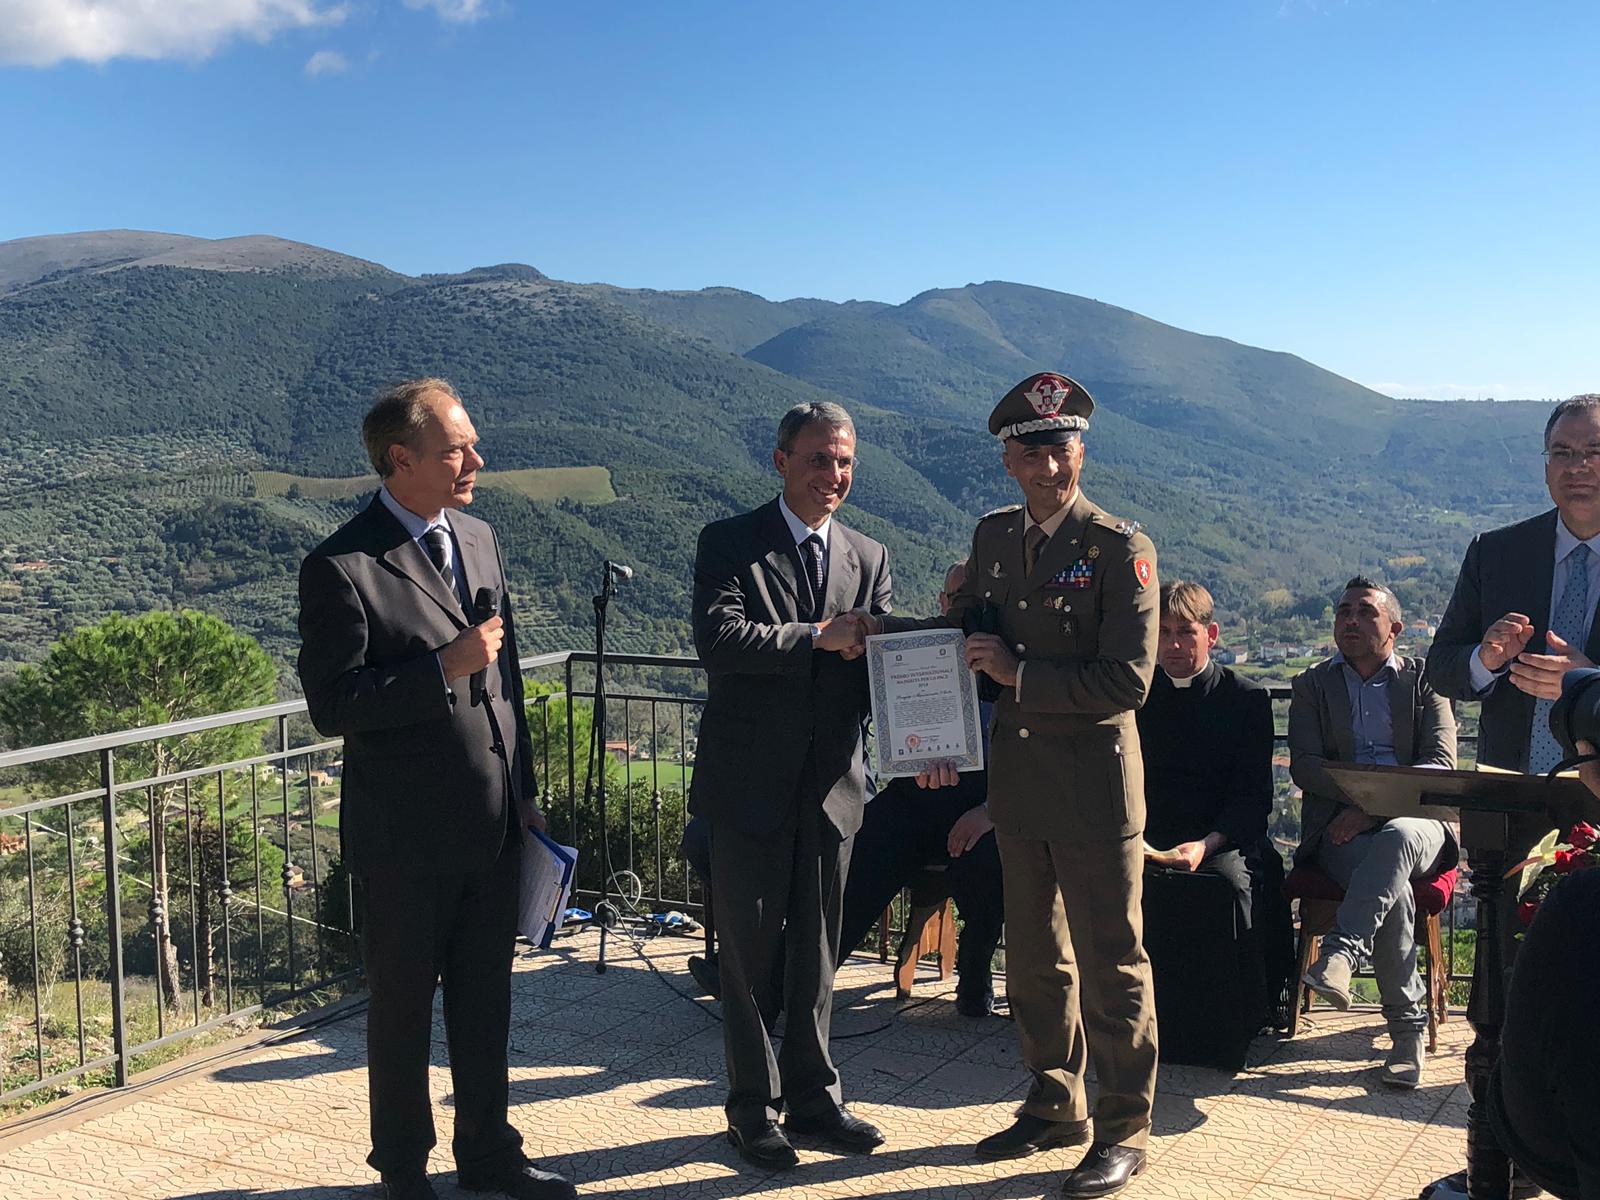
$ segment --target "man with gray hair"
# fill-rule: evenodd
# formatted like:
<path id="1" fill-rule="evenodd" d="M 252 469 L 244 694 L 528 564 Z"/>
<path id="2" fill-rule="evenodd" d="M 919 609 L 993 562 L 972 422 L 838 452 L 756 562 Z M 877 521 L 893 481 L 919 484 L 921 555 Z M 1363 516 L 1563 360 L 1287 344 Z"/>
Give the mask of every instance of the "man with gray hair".
<path id="1" fill-rule="evenodd" d="M 695 559 L 691 616 L 696 647 L 708 677 L 689 810 L 710 823 L 713 914 L 718 934 L 728 1091 L 725 1107 L 728 1139 L 747 1162 L 765 1171 L 793 1166 L 799 1159 L 785 1133 L 815 1138 L 836 1149 L 863 1152 L 883 1143 L 882 1133 L 844 1108 L 840 1079 L 828 1052 L 833 980 L 840 948 L 843 897 L 854 835 L 861 825 L 866 794 L 862 728 L 870 709 L 858 610 L 888 613 L 891 583 L 885 547 L 839 522 L 834 515 L 851 490 L 857 441 L 849 413 L 833 403 L 809 402 L 792 407 L 780 420 L 772 462 L 783 483 L 780 496 L 754 510 L 709 524 L 700 535 Z M 782 1009 L 788 1014 L 781 1049 L 775 1052 L 766 1022 L 777 1010 L 775 958 L 784 953 Z"/>
<path id="2" fill-rule="evenodd" d="M 1303 982 L 1342 1010 L 1351 1007 L 1350 982 L 1359 958 L 1370 955 L 1393 1045 L 1380 1076 L 1385 1085 L 1418 1088 L 1423 1067 L 1426 991 L 1417 973 L 1413 881 L 1451 868 L 1460 857 L 1456 832 L 1442 821 L 1418 818 L 1377 819 L 1346 799 L 1325 768 L 1329 761 L 1450 768 L 1456 765 L 1456 727 L 1450 705 L 1422 679 L 1423 661 L 1394 654 L 1395 639 L 1403 628 L 1400 606 L 1392 591 L 1361 575 L 1347 582 L 1335 611 L 1336 654 L 1293 679 L 1288 728 L 1291 778 L 1302 790 L 1302 834 L 1295 861 L 1329 875 L 1346 891 L 1331 932 L 1323 937 L 1319 956 Z"/>

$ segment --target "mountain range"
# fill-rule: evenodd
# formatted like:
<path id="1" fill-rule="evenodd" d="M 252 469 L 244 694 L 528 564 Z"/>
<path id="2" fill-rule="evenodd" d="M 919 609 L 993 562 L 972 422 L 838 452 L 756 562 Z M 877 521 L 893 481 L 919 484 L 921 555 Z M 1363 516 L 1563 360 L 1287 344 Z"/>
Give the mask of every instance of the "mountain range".
<path id="1" fill-rule="evenodd" d="M 1096 396 L 1084 490 L 1105 509 L 1146 524 L 1160 551 L 1162 572 L 1206 581 L 1232 620 L 1258 623 L 1296 612 L 1319 619 L 1334 588 L 1358 568 L 1389 579 L 1412 612 L 1438 611 L 1471 530 L 1535 511 L 1544 500 L 1537 459 L 1544 404 L 1399 401 L 1294 357 L 1176 328 L 1092 299 L 1004 281 L 926 291 L 903 303 L 772 300 L 728 287 L 663 292 L 556 280 L 519 263 L 414 278 L 329 250 L 266 236 L 214 239 L 108 230 L 0 242 L 0 655 L 32 660 L 62 631 L 107 612 L 183 604 L 210 609 L 257 635 L 285 662 L 294 645 L 294 575 L 300 556 L 361 502 L 359 416 L 382 383 L 420 373 L 449 377 L 469 403 L 491 468 L 508 472 L 474 507 L 499 527 L 524 616 L 524 650 L 584 645 L 601 559 L 631 562 L 638 575 L 611 615 L 619 648 L 662 651 L 686 648 L 688 568 L 699 526 L 775 493 L 770 453 L 777 416 L 801 399 L 837 399 L 858 421 L 860 466 L 845 518 L 889 545 L 901 608 L 927 609 L 943 563 L 963 553 L 976 514 L 1015 497 L 985 419 L 1001 393 L 1033 370 L 1065 370 Z M 564 481 L 573 467 L 604 468 L 611 487 L 563 493 Z"/>

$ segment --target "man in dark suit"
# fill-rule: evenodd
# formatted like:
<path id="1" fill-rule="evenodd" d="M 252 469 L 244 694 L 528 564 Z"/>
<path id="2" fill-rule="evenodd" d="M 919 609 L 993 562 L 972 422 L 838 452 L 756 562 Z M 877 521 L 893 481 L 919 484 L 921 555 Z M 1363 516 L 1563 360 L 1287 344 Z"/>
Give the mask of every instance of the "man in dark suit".
<path id="1" fill-rule="evenodd" d="M 839 953 L 842 901 L 853 836 L 861 824 L 864 796 L 863 721 L 870 708 L 857 611 L 888 612 L 891 583 L 885 548 L 832 518 L 851 489 L 856 435 L 849 415 L 836 404 L 813 402 L 795 406 L 781 419 L 773 462 L 783 481 L 781 496 L 757 509 L 707 526 L 700 535 L 695 562 L 692 621 L 697 651 L 707 671 L 707 692 L 690 795 L 690 812 L 710 820 L 714 915 L 718 936 L 729 1091 L 725 1105 L 729 1138 L 748 1162 L 767 1169 L 791 1166 L 798 1160 L 785 1132 L 819 1137 L 836 1148 L 861 1152 L 882 1143 L 879 1130 L 848 1113 L 828 1047 L 833 979 Z M 780 943 L 785 951 L 782 1006 L 788 1016 L 781 1051 L 775 1052 L 762 1017 L 775 1009 L 774 962 Z M 784 1130 L 776 1124 L 780 1109 L 788 1110 Z"/>
<path id="2" fill-rule="evenodd" d="M 1530 519 L 1476 535 L 1467 548 L 1455 588 L 1427 657 L 1427 680 L 1441 694 L 1455 700 L 1482 700 L 1477 758 L 1488 765 L 1539 775 L 1558 763 L 1561 755 L 1548 729 L 1548 714 L 1566 670 L 1600 662 L 1600 631 L 1593 619 L 1600 592 L 1600 394 L 1587 394 L 1560 402 L 1549 415 L 1544 433 L 1545 482 L 1555 508 Z M 1549 826 L 1543 817 L 1513 817 L 1510 822 L 1509 862 L 1521 859 Z M 1515 889 L 1502 891 L 1500 920 L 1502 959 L 1509 971 L 1518 950 Z"/>
<path id="3" fill-rule="evenodd" d="M 455 1103 L 453 1151 L 462 1187 L 532 1200 L 563 1200 L 576 1194 L 570 1183 L 529 1163 L 507 1118 L 510 985 L 524 822 L 541 827 L 508 588 L 497 540 L 490 525 L 464 514 L 481 466 L 476 432 L 456 392 L 442 379 L 422 379 L 398 385 L 379 397 L 363 421 L 362 440 L 383 484 L 372 502 L 307 556 L 300 573 L 300 678 L 312 721 L 322 735 L 345 737 L 341 816 L 342 861 L 364 886 L 363 959 L 369 988 L 368 1055 L 372 1150 L 367 1160 L 380 1174 L 389 1200 L 428 1200 L 435 1195 L 424 1168 L 435 1139 L 428 1084 L 433 993 L 441 979 Z"/>
<path id="4" fill-rule="evenodd" d="M 1332 931 L 1322 938 L 1320 955 L 1304 976 L 1305 983 L 1342 1010 L 1351 1007 L 1350 981 L 1359 958 L 1370 955 L 1392 1042 L 1380 1079 L 1390 1087 L 1417 1088 L 1423 1071 L 1426 992 L 1416 967 L 1414 880 L 1451 868 L 1460 856 L 1456 832 L 1444 822 L 1419 818 L 1378 819 L 1347 800 L 1326 770 L 1328 761 L 1451 768 L 1456 764 L 1456 725 L 1450 706 L 1422 677 L 1423 661 L 1394 655 L 1395 639 L 1404 626 L 1394 593 L 1359 575 L 1348 582 L 1335 610 L 1336 655 L 1299 673 L 1293 680 L 1288 732 L 1292 779 L 1302 790 L 1302 833 L 1295 861 L 1319 868 L 1346 889 Z"/>
<path id="5" fill-rule="evenodd" d="M 1282 863 L 1266 837 L 1273 796 L 1272 757 L 1274 730 L 1270 694 L 1265 687 L 1216 662 L 1210 655 L 1220 634 L 1210 593 L 1197 583 L 1175 579 L 1162 584 L 1157 670 L 1146 703 L 1136 714 L 1145 773 L 1146 812 L 1145 845 L 1166 853 L 1157 860 L 1164 867 L 1219 876 L 1234 888 L 1242 976 L 1247 995 L 1262 1002 L 1240 1017 L 1252 1035 L 1264 1020 L 1273 1021 L 1293 967 L 1292 921 L 1281 893 Z M 1147 930 L 1161 918 L 1159 910 L 1147 904 Z"/>
<path id="6" fill-rule="evenodd" d="M 1481 762 L 1511 770 L 1541 773 L 1559 762 L 1559 752 L 1548 730 L 1548 712 L 1566 670 L 1600 661 L 1600 629 L 1594 628 L 1593 616 L 1600 593 L 1600 394 L 1576 396 L 1555 406 L 1545 429 L 1545 480 L 1555 508 L 1530 519 L 1475 536 L 1468 547 L 1455 588 L 1427 657 L 1427 679 L 1441 694 L 1456 700 L 1482 700 L 1477 757 Z M 1574 616 L 1562 621 L 1564 603 Z"/>

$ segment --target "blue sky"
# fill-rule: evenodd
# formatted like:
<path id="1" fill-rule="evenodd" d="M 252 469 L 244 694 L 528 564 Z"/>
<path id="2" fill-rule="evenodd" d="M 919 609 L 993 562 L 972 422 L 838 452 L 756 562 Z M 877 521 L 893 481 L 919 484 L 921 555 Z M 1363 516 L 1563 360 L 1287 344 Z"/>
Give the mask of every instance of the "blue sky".
<path id="1" fill-rule="evenodd" d="M 0 193 L 0 238 L 123 226 L 211 236 L 264 232 L 316 243 L 412 273 L 522 260 L 560 278 L 666 288 L 730 284 L 768 295 L 903 300 L 924 289 L 1001 278 L 1092 296 L 1188 328 L 1294 353 L 1396 395 L 1549 397 L 1600 389 L 1600 91 L 1594 84 L 1600 5 L 1559 0 L 1117 0 L 1011 4 L 529 0 L 0 0 L 0 109 L 9 179 Z"/>

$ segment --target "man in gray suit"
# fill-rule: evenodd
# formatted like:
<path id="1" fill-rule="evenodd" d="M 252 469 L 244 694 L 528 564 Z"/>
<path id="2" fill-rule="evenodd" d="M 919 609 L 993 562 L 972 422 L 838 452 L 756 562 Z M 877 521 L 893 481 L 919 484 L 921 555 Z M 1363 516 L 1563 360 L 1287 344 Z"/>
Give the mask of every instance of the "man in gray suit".
<path id="1" fill-rule="evenodd" d="M 748 1163 L 767 1169 L 794 1166 L 798 1157 L 784 1132 L 818 1137 L 835 1148 L 862 1152 L 882 1143 L 882 1133 L 846 1110 L 828 1042 L 844 888 L 853 836 L 862 823 L 865 789 L 862 724 L 870 709 L 857 609 L 883 614 L 890 608 L 890 576 L 885 547 L 833 519 L 851 487 L 856 438 L 849 414 L 836 404 L 813 402 L 795 406 L 781 420 L 772 461 L 783 481 L 781 496 L 752 511 L 710 524 L 700 534 L 695 562 L 692 621 L 697 651 L 707 671 L 707 691 L 690 794 L 690 812 L 710 820 L 713 911 L 718 932 L 728 1086 L 728 1137 Z M 774 957 L 784 947 L 782 1010 L 788 1015 L 780 1052 L 775 1053 L 763 1017 L 775 1013 Z M 785 1130 L 775 1123 L 786 1108 Z"/>
<path id="2" fill-rule="evenodd" d="M 370 997 L 367 1017 L 372 1167 L 379 1171 L 388 1200 L 433 1200 L 425 1165 L 435 1141 L 428 1082 L 433 994 L 442 979 L 455 1112 L 452 1147 L 462 1187 L 530 1200 L 563 1200 L 576 1194 L 569 1182 L 526 1161 L 520 1135 L 507 1121 L 510 988 L 523 829 L 530 822 L 541 828 L 510 599 L 494 529 L 459 510 L 471 503 L 478 469 L 477 433 L 450 384 L 430 378 L 400 384 L 377 399 L 363 422 L 362 439 L 383 484 L 370 504 L 313 551 L 301 566 L 299 675 L 313 724 L 322 735 L 345 737 L 340 829 L 343 863 L 361 882 L 365 900 L 362 951 Z"/>
<path id="3" fill-rule="evenodd" d="M 1325 768 L 1328 761 L 1451 768 L 1456 764 L 1456 726 L 1449 704 L 1422 679 L 1423 661 L 1394 655 L 1395 639 L 1404 626 L 1394 593 L 1359 575 L 1348 582 L 1335 612 L 1336 654 L 1293 679 L 1288 731 L 1291 777 L 1302 790 L 1302 832 L 1295 862 L 1322 870 L 1346 890 L 1333 930 L 1323 938 L 1319 957 L 1303 981 L 1342 1010 L 1351 1006 L 1350 983 L 1358 959 L 1370 954 L 1393 1046 L 1380 1075 L 1383 1083 L 1407 1089 L 1419 1086 L 1424 1058 L 1425 992 L 1416 967 L 1414 880 L 1451 868 L 1460 856 L 1456 833 L 1442 821 L 1417 818 L 1376 819 L 1345 799 Z"/>

